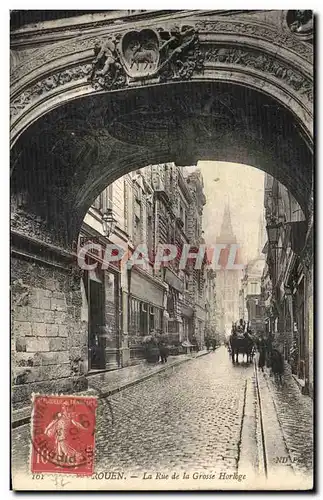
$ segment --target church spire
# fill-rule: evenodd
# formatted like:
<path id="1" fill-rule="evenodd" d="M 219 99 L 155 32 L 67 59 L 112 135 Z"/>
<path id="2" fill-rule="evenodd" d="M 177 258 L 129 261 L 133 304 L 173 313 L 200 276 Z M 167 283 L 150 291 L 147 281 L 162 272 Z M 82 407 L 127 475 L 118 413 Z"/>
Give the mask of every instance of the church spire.
<path id="1" fill-rule="evenodd" d="M 230 209 L 228 203 L 227 203 L 225 207 L 222 223 L 221 227 L 221 231 L 220 233 L 221 235 L 226 234 L 233 235 L 232 225 L 231 220 L 231 216 Z"/>
<path id="2" fill-rule="evenodd" d="M 231 219 L 231 215 L 230 208 L 228 202 L 227 202 L 225 206 L 222 222 L 221 227 L 220 234 L 217 239 L 217 242 L 222 243 L 234 243 L 236 242 L 236 238 L 233 232 L 232 224 Z"/>

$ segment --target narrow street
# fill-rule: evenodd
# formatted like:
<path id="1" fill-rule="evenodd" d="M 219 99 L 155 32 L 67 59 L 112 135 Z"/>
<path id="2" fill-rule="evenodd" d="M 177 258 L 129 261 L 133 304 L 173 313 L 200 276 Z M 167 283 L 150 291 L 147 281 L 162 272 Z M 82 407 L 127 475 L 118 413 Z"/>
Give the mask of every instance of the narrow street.
<path id="1" fill-rule="evenodd" d="M 223 345 L 216 351 L 171 368 L 149 379 L 99 402 L 97 415 L 96 452 L 96 473 L 110 471 L 121 472 L 134 478 L 142 478 L 143 470 L 149 474 L 191 471 L 219 476 L 222 472 L 226 474 L 247 471 L 248 475 L 252 474 L 261 476 L 281 473 L 295 475 L 300 474 L 303 480 L 310 476 L 312 467 L 311 399 L 301 395 L 296 387 L 292 386 L 287 374 L 284 388 L 275 390 L 273 383 L 268 375 L 261 373 L 256 376 L 254 366 L 241 363 L 233 366 L 226 349 Z M 29 438 L 29 424 L 13 430 L 13 467 L 19 469 L 23 466 L 28 470 Z M 262 410 L 259 414 L 259 396 Z"/>

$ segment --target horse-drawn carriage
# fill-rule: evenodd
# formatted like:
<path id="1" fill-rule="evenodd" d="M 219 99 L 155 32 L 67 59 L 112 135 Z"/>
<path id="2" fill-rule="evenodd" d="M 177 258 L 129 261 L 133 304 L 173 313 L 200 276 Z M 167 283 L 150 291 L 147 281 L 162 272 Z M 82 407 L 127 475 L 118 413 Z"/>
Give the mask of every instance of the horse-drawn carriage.
<path id="1" fill-rule="evenodd" d="M 247 326 L 246 322 L 241 319 L 240 321 L 232 324 L 231 334 L 229 338 L 229 348 L 233 364 L 239 362 L 239 354 L 243 354 L 243 361 L 246 357 L 247 363 L 252 363 L 255 351 L 255 343 L 249 324 Z"/>

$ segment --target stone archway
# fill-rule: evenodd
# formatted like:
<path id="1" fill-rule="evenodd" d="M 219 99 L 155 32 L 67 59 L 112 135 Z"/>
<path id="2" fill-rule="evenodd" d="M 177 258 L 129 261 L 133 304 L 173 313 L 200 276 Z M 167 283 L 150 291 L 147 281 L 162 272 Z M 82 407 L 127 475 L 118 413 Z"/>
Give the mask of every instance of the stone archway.
<path id="1" fill-rule="evenodd" d="M 199 160 L 217 160 L 249 164 L 269 173 L 287 187 L 299 203 L 305 214 L 309 215 L 309 203 L 312 187 L 312 166 L 311 153 L 293 115 L 264 94 L 232 83 L 189 82 L 143 89 L 131 89 L 113 94 L 101 94 L 75 100 L 53 111 L 34 123 L 15 144 L 16 158 L 12 176 L 12 191 L 20 216 L 14 222 L 13 228 L 21 231 L 24 224 L 28 232 L 42 239 L 41 231 L 56 244 L 69 248 L 77 238 L 83 218 L 90 204 L 106 185 L 133 169 L 152 163 L 175 161 L 179 165 L 195 164 Z M 23 212 L 35 217 L 28 222 Z M 24 175 L 27 164 L 29 173 Z M 34 224 L 36 216 L 40 224 Z"/>
<path id="2" fill-rule="evenodd" d="M 58 376 L 60 390 L 73 390 L 85 387 L 84 362 L 86 355 L 86 323 L 82 317 L 78 271 L 73 265 L 72 248 L 89 205 L 106 185 L 131 170 L 153 163 L 174 161 L 179 165 L 194 164 L 198 159 L 230 161 L 249 164 L 270 173 L 287 187 L 301 206 L 308 220 L 312 221 L 312 148 L 313 144 L 312 117 L 312 50 L 310 45 L 297 37 L 277 14 L 241 14 L 229 16 L 182 13 L 168 19 L 139 21 L 131 30 L 102 23 L 86 26 L 81 35 L 60 31 L 54 44 L 47 43 L 48 35 L 45 30 L 41 48 L 34 48 L 12 66 L 12 182 L 12 224 L 13 332 L 18 364 L 27 360 L 29 352 L 54 350 L 58 367 L 65 364 L 59 346 L 69 339 L 68 352 L 72 372 L 53 373 L 51 379 L 37 385 L 34 368 L 23 372 L 25 385 L 16 387 L 13 400 L 20 404 L 32 390 L 49 390 Z M 57 330 L 58 342 L 48 341 L 39 316 L 46 316 L 45 328 Z M 133 51 L 137 39 L 149 40 L 149 55 Z M 173 37 L 169 52 L 161 47 Z M 105 75 L 100 74 L 108 60 L 110 65 Z M 25 38 L 31 35 L 17 33 L 13 39 Z M 32 356 L 30 367 L 34 365 L 36 356 Z M 115 41 L 121 49 L 114 51 Z M 29 334 L 38 331 L 36 338 Z"/>
<path id="3" fill-rule="evenodd" d="M 21 53 L 13 50 L 12 85 L 12 145 L 13 190 L 19 199 L 13 199 L 20 211 L 16 227 L 23 220 L 20 208 L 27 204 L 27 213 L 38 221 L 38 238 L 41 230 L 48 233 L 46 237 L 69 246 L 86 207 L 102 187 L 129 169 L 153 162 L 175 160 L 180 164 L 194 163 L 198 159 L 218 159 L 245 162 L 270 172 L 289 188 L 306 213 L 311 202 L 312 179 L 311 162 L 313 121 L 312 47 L 290 28 L 293 18 L 288 12 L 254 13 L 231 15 L 201 13 L 194 17 L 185 11 L 170 18 L 139 21 L 131 29 L 106 25 L 101 21 L 83 28 L 81 36 L 69 35 L 69 29 L 60 32 L 54 45 L 43 44 L 21 60 L 14 55 Z M 121 120 L 133 118 L 137 112 L 137 126 L 144 120 L 146 129 L 157 138 L 158 146 L 133 140 L 134 130 L 120 133 Z M 33 168 L 36 178 L 32 179 L 30 164 L 28 182 L 38 189 L 22 185 L 21 171 L 28 162 L 30 140 L 40 154 Z M 195 147 L 196 138 L 204 126 L 206 138 Z M 155 101 L 146 122 L 143 108 Z M 98 164 L 110 165 L 108 175 L 103 175 Z M 78 182 L 82 185 L 73 197 L 70 189 L 71 181 L 74 188 Z M 53 28 L 43 33 L 44 40 L 52 33 Z M 156 137 L 156 116 L 161 130 Z M 28 230 L 34 232 L 29 222 L 23 221 Z M 80 161 L 88 172 L 85 180 Z M 135 52 L 136 44 L 147 51 Z M 159 143 L 166 125 L 168 132 Z M 25 43 L 24 37 L 33 36 L 28 33 L 20 35 Z M 47 208 L 60 207 L 47 214 Z"/>

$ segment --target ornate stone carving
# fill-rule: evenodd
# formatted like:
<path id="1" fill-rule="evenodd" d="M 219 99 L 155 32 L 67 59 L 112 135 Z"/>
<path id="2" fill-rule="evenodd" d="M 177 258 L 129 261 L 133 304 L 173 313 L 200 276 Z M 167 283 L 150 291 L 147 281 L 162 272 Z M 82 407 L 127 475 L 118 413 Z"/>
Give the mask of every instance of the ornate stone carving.
<path id="1" fill-rule="evenodd" d="M 160 36 L 164 41 L 161 47 L 161 51 L 166 51 L 165 59 L 160 68 L 161 80 L 178 79 L 188 79 L 192 76 L 194 72 L 199 72 L 203 70 L 204 64 L 204 54 L 200 48 L 197 31 L 193 28 L 189 26 L 182 26 L 180 30 L 177 25 L 172 30 L 168 31 L 160 30 Z"/>
<path id="2" fill-rule="evenodd" d="M 111 36 L 102 42 L 96 41 L 94 48 L 94 52 L 95 58 L 93 62 L 92 69 L 89 79 L 95 88 L 104 88 L 109 89 L 118 88 L 124 86 L 126 82 L 126 79 L 123 68 L 120 61 L 120 55 L 117 50 L 117 44 L 120 40 L 120 36 Z"/>
<path id="3" fill-rule="evenodd" d="M 158 77 L 163 81 L 177 79 L 187 79 L 191 77 L 194 71 L 200 71 L 203 67 L 203 54 L 199 49 L 198 34 L 192 26 L 175 26 L 168 30 L 161 28 L 156 30 L 152 29 L 134 30 L 129 31 L 122 36 L 114 37 L 109 37 L 107 41 L 95 44 L 95 59 L 93 63 L 93 68 L 90 78 L 95 87 L 110 89 L 123 87 L 128 81 Z"/>
<path id="4" fill-rule="evenodd" d="M 200 33 L 211 32 L 235 33 L 241 35 L 248 35 L 255 36 L 258 38 L 270 41 L 276 45 L 285 47 L 291 50 L 300 56 L 311 62 L 313 61 L 313 51 L 311 46 L 296 39 L 287 31 L 278 30 L 273 27 L 268 28 L 260 24 L 253 24 L 233 21 L 227 22 L 220 20 L 204 20 L 197 23 L 196 26 Z"/>
<path id="5" fill-rule="evenodd" d="M 157 72 L 160 60 L 160 42 L 158 34 L 155 30 L 149 29 L 144 29 L 140 31 L 130 31 L 122 37 L 121 46 L 121 58 L 123 62 L 125 70 L 130 77 L 143 77 L 153 75 Z"/>
<path id="6" fill-rule="evenodd" d="M 286 21 L 289 28 L 295 35 L 299 35 L 303 39 L 308 39 L 312 38 L 314 26 L 313 25 L 313 11 L 309 10 L 289 10 L 287 13 Z"/>
<path id="7" fill-rule="evenodd" d="M 76 66 L 52 75 L 38 82 L 24 91 L 16 98 L 11 101 L 10 109 L 12 118 L 17 115 L 32 101 L 58 87 L 74 81 L 86 79 L 91 70 L 91 64 L 85 64 L 87 65 Z"/>
<path id="8" fill-rule="evenodd" d="M 299 72 L 290 67 L 285 66 L 278 58 L 261 52 L 260 51 L 241 49 L 233 47 L 216 47 L 207 50 L 205 56 L 205 62 L 216 62 L 228 64 L 234 64 L 241 65 L 245 67 L 250 67 L 271 74 L 277 78 L 282 80 L 300 94 L 305 96 L 311 103 L 313 100 L 313 85 L 310 79 L 307 78 Z"/>
<path id="9" fill-rule="evenodd" d="M 132 81 L 143 80 L 149 78 L 161 81 L 183 80 L 191 78 L 193 74 L 203 71 L 205 61 L 239 65 L 245 67 L 251 67 L 263 72 L 268 73 L 283 81 L 301 95 L 313 102 L 313 85 L 310 79 L 297 70 L 269 54 L 254 50 L 242 49 L 238 47 L 221 46 L 209 48 L 211 45 L 201 45 L 195 28 L 187 25 L 182 25 L 167 29 L 163 28 L 155 29 L 132 30 L 123 34 L 111 35 L 103 40 L 95 43 L 93 63 L 73 67 L 47 77 L 28 88 L 11 101 L 11 107 L 12 117 L 17 116 L 29 105 L 40 97 L 60 86 L 69 84 L 74 81 L 88 81 L 98 90 L 104 89 L 111 90 L 124 87 Z M 211 21 L 204 20 L 199 23 L 200 29 L 207 31 L 221 31 L 234 32 L 241 28 L 241 32 L 250 35 L 265 36 L 265 31 L 272 35 L 273 31 L 262 26 L 239 22 Z M 282 37 L 293 38 L 295 44 L 304 47 L 305 43 L 296 41 L 292 34 L 280 35 L 281 43 L 285 42 Z M 92 48 L 94 42 L 91 37 Z M 90 43 L 87 39 L 86 46 Z"/>
<path id="10" fill-rule="evenodd" d="M 311 227 L 307 236 L 306 243 L 301 255 L 301 260 L 307 271 L 310 271 L 313 265 L 314 248 L 313 247 L 313 228 Z"/>
<path id="11" fill-rule="evenodd" d="M 199 18 L 190 16 L 187 22 L 191 24 L 195 23 L 196 28 L 204 33 L 208 31 L 230 32 L 240 34 L 250 35 L 267 40 L 277 45 L 281 45 L 285 46 L 309 61 L 313 61 L 313 51 L 311 46 L 298 40 L 288 29 L 279 31 L 273 26 L 267 28 L 264 24 L 236 21 L 234 19 L 231 21 L 215 20 L 208 18 Z M 93 48 L 94 39 L 90 38 L 75 37 L 67 42 L 65 41 L 59 43 L 51 44 L 50 49 L 43 47 L 39 49 L 35 49 L 32 54 L 28 59 L 19 61 L 16 65 L 11 67 L 11 82 L 14 84 L 25 75 L 45 64 L 50 63 L 65 56 L 75 54 Z"/>

